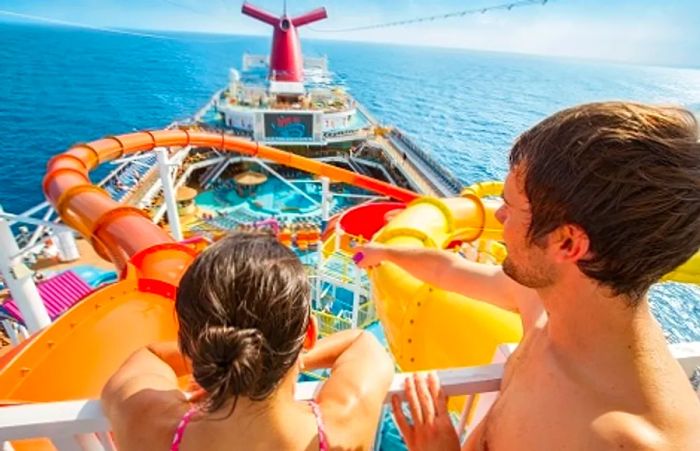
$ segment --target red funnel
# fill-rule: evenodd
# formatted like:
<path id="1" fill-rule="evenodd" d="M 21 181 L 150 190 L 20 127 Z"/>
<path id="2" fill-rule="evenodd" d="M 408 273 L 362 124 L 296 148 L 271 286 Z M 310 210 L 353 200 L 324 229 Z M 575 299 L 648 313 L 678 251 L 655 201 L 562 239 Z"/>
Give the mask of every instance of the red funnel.
<path id="1" fill-rule="evenodd" d="M 300 42 L 295 28 L 327 18 L 326 10 L 322 7 L 293 18 L 288 17 L 286 13 L 278 17 L 246 2 L 242 5 L 242 13 L 257 19 L 274 27 L 272 46 L 270 57 L 270 68 L 269 79 L 273 81 L 298 82 L 303 82 L 303 62 Z"/>

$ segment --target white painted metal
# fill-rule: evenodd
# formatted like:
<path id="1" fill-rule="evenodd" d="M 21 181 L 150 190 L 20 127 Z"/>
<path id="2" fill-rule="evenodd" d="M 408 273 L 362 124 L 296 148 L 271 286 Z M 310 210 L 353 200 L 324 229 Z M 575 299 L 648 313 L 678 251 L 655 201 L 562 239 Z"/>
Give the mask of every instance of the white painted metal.
<path id="1" fill-rule="evenodd" d="M 5 331 L 12 345 L 15 346 L 28 337 L 28 333 L 26 329 L 21 325 L 17 323 L 13 320 L 2 320 L 0 323 Z"/>
<path id="2" fill-rule="evenodd" d="M 29 248 L 38 242 L 43 235 L 45 231 L 45 227 L 40 226 L 37 227 L 29 241 L 25 247 L 23 251 Z M 45 221 L 50 221 L 52 216 L 56 213 L 52 206 L 50 206 L 45 213 L 42 218 Z M 52 221 L 53 222 L 60 220 L 58 219 Z"/>
<path id="3" fill-rule="evenodd" d="M 213 169 L 213 171 L 209 176 L 208 174 L 207 180 L 203 183 L 204 188 L 208 188 L 211 184 L 215 182 L 232 161 L 231 157 L 225 157 L 217 168 Z"/>
<path id="4" fill-rule="evenodd" d="M 13 257 L 19 253 L 19 248 L 6 219 L 0 217 L 0 270 L 30 332 L 33 333 L 49 325 L 51 321 L 42 301 L 37 288 L 33 280 L 33 273 L 20 260 Z M 0 205 L 0 212 L 4 211 Z"/>
<path id="5" fill-rule="evenodd" d="M 466 432 L 465 436 L 468 436 L 471 431 L 479 424 L 488 413 L 491 407 L 500 393 L 496 390 L 488 392 L 483 392 L 478 395 L 478 400 L 475 395 L 466 403 L 461 413 L 459 425 L 457 432 L 461 436 L 462 432 Z M 500 344 L 495 351 L 492 363 L 504 365 L 517 346 L 515 343 Z M 473 409 L 473 413 L 471 419 L 468 418 Z"/>
<path id="6" fill-rule="evenodd" d="M 68 437 L 72 438 L 76 435 L 110 430 L 109 424 L 102 411 L 99 400 L 82 400 L 61 402 L 29 404 L 0 408 L 0 441 L 5 441 L 36 437 Z"/>
<path id="7" fill-rule="evenodd" d="M 106 451 L 116 451 L 116 447 L 109 432 L 97 432 L 96 434 L 101 443 Z"/>
<path id="8" fill-rule="evenodd" d="M 336 252 L 340 250 L 341 246 L 341 238 L 344 233 L 343 229 L 340 226 L 340 221 L 336 221 L 334 228 L 335 241 L 334 246 L 334 251 Z"/>
<path id="9" fill-rule="evenodd" d="M 61 436 L 55 437 L 52 440 L 53 445 L 57 448 L 58 451 L 88 451 L 83 449 L 81 445 L 76 439 L 76 437 L 70 436 Z M 88 450 L 91 451 L 95 451 L 92 449 Z"/>
<path id="10" fill-rule="evenodd" d="M 155 148 L 159 168 L 164 198 L 167 209 L 168 220 L 173 238 L 177 241 L 182 241 L 183 237 L 180 223 L 178 210 L 169 166 L 168 154 L 166 148 Z"/>
<path id="11" fill-rule="evenodd" d="M 9 220 L 8 227 L 16 223 L 23 223 L 42 226 L 51 228 L 58 231 L 72 231 L 72 229 L 65 225 L 52 222 L 44 220 L 34 218 L 30 216 L 22 215 L 18 215 L 1 211 L 0 212 L 0 218 L 4 219 Z"/>
<path id="12" fill-rule="evenodd" d="M 38 437 L 50 437 L 61 449 L 93 450 L 99 443 L 99 437 L 87 439 L 84 435 L 109 431 L 109 424 L 103 414 L 98 400 L 73 401 L 31 404 L 0 408 L 0 442 Z M 446 393 L 450 396 L 492 391 L 499 389 L 503 365 L 489 365 L 477 367 L 443 370 L 437 372 Z M 296 385 L 295 398 L 301 401 L 314 399 L 322 384 L 321 382 L 301 382 Z M 404 380 L 411 374 L 403 373 L 395 376 L 384 402 L 389 403 L 392 395 L 397 395 L 403 399 L 403 391 Z"/>
<path id="13" fill-rule="evenodd" d="M 321 180 L 322 194 L 321 211 L 322 221 L 328 221 L 329 217 L 330 209 L 330 205 L 332 201 L 332 197 L 330 191 L 330 181 L 328 177 L 323 176 L 319 179 Z"/>
<path id="14" fill-rule="evenodd" d="M 58 256 L 61 262 L 68 262 L 76 260 L 80 258 L 80 254 L 77 245 L 74 234 L 72 230 L 66 231 L 65 230 L 55 233 L 55 244 L 58 250 Z"/>
<path id="15" fill-rule="evenodd" d="M 248 160 L 255 162 L 264 168 L 264 169 L 277 178 L 294 191 L 311 202 L 315 205 L 319 205 L 319 202 L 309 196 L 303 191 L 301 190 L 292 183 L 289 182 L 286 178 L 281 175 L 260 159 L 256 158 L 245 158 Z"/>
<path id="16" fill-rule="evenodd" d="M 13 451 L 8 441 L 40 437 L 50 437 L 60 449 L 97 450 L 113 450 L 114 448 L 108 435 L 109 425 L 102 412 L 99 400 L 82 400 L 76 401 L 32 404 L 6 407 L 0 408 L 0 441 L 3 445 L 2 451 Z M 475 367 L 449 369 L 436 371 L 442 386 L 448 396 L 474 395 L 479 394 L 479 398 L 474 416 L 466 427 L 467 435 L 484 417 L 498 395 L 505 363 L 495 363 L 490 365 Z M 671 346 L 672 353 L 682 364 L 700 359 L 700 343 L 686 343 Z M 296 385 L 295 396 L 296 400 L 312 400 L 322 385 L 322 382 L 301 382 Z M 384 402 L 388 403 L 394 394 L 403 399 L 403 386 L 406 378 L 411 376 L 410 372 L 395 375 Z M 494 357 L 495 361 L 507 359 L 515 348 L 515 344 L 500 345 Z"/>
<path id="17" fill-rule="evenodd" d="M 352 327 L 357 329 L 359 321 L 359 305 L 361 285 L 361 271 L 359 267 L 355 265 L 352 265 L 354 274 L 353 287 L 352 291 L 353 295 L 352 323 Z"/>
<path id="18" fill-rule="evenodd" d="M 669 347 L 672 353 L 682 367 L 688 377 L 692 375 L 696 368 L 700 367 L 700 342 L 689 342 L 685 343 L 671 344 Z"/>
<path id="19" fill-rule="evenodd" d="M 103 451 L 105 449 L 97 435 L 93 433 L 86 434 L 79 434 L 74 437 L 75 440 L 82 450 L 87 451 Z"/>

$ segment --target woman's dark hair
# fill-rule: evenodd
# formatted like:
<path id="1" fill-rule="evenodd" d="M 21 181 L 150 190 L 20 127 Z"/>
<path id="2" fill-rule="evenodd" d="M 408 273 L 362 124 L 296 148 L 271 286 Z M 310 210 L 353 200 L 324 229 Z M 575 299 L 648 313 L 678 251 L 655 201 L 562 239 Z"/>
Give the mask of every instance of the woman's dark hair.
<path id="1" fill-rule="evenodd" d="M 578 266 L 584 274 L 611 288 L 615 294 L 628 296 L 632 305 L 644 294 L 651 284 L 690 258 L 700 248 L 700 151 L 698 124 L 692 113 L 682 109 L 618 102 L 587 104 L 564 110 L 547 118 L 518 138 L 510 154 L 511 169 L 520 171 L 525 193 L 530 203 L 532 216 L 529 231 L 529 239 L 535 243 L 563 224 L 575 224 L 584 229 L 590 240 L 590 257 L 579 261 Z"/>
<path id="2" fill-rule="evenodd" d="M 302 347 L 310 316 L 310 287 L 303 266 L 294 253 L 268 234 L 236 233 L 222 239 L 208 248 L 196 258 L 181 280 L 175 306 L 179 322 L 179 344 L 183 354 L 191 359 L 194 379 L 208 394 L 203 407 L 209 412 L 216 411 L 233 397 L 232 413 L 239 395 L 260 401 L 272 394 L 283 377 L 295 363 Z"/>

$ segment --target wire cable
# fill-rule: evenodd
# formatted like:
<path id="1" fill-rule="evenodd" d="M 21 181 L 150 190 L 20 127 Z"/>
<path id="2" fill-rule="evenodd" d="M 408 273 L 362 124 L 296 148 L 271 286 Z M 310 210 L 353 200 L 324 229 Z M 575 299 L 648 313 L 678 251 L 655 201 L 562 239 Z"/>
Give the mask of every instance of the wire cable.
<path id="1" fill-rule="evenodd" d="M 523 7 L 538 4 L 544 5 L 553 0 L 520 0 L 486 7 L 469 9 L 442 14 L 390 22 L 381 23 L 363 26 L 335 29 L 319 29 L 312 27 L 306 27 L 311 31 L 322 33 L 340 33 L 382 28 L 394 27 L 418 23 L 428 22 L 453 18 L 474 14 L 483 14 L 490 11 L 499 10 L 506 10 L 510 11 L 514 8 Z"/>

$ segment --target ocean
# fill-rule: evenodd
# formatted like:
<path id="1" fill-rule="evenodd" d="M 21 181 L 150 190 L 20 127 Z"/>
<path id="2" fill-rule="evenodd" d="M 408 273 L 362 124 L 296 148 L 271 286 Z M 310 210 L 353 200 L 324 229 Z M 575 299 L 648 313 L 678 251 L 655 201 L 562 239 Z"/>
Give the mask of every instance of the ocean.
<path id="1" fill-rule="evenodd" d="M 19 213 L 42 201 L 41 182 L 48 159 L 76 143 L 143 129 L 154 129 L 194 114 L 228 79 L 228 68 L 240 66 L 243 53 L 268 53 L 269 37 L 160 33 L 161 39 L 72 28 L 0 22 L 0 124 L 4 145 L 4 163 L 0 175 L 0 202 L 6 211 Z M 679 104 L 700 113 L 700 70 L 628 65 L 475 51 L 312 40 L 303 40 L 304 54 L 314 56 L 326 55 L 338 80 L 381 121 L 399 126 L 465 183 L 503 178 L 507 169 L 507 152 L 517 135 L 555 111 L 578 103 L 603 100 L 625 100 Z M 662 324 L 670 342 L 700 341 L 700 289 L 690 285 L 664 284 L 653 288 L 651 295 L 653 312 Z"/>

